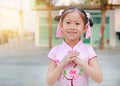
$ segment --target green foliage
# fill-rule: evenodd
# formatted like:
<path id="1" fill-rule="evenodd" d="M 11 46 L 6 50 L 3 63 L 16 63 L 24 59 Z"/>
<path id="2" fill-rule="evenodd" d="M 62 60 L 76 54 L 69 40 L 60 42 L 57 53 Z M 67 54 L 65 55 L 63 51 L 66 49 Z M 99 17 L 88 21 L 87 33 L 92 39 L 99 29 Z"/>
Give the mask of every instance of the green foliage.
<path id="1" fill-rule="evenodd" d="M 102 4 L 106 5 L 108 2 L 108 0 L 101 0 L 101 4 Z"/>
<path id="2" fill-rule="evenodd" d="M 42 5 L 53 6 L 54 4 L 53 5 L 52 0 L 35 0 L 35 4 L 38 6 Z"/>
<path id="3" fill-rule="evenodd" d="M 100 4 L 100 0 L 85 0 L 86 5 L 87 4 L 92 4 L 90 3 L 97 4 L 99 5 Z"/>
<path id="4" fill-rule="evenodd" d="M 36 5 L 37 5 L 41 4 L 40 0 L 37 0 L 35 1 Z"/>
<path id="5" fill-rule="evenodd" d="M 38 5 L 42 5 L 50 2 L 49 0 L 35 0 L 37 6 Z"/>
<path id="6" fill-rule="evenodd" d="M 101 0 L 104 2 L 102 3 L 107 3 L 109 1 L 107 0 Z"/>
<path id="7" fill-rule="evenodd" d="M 64 75 L 68 74 L 67 73 L 65 69 L 64 71 Z"/>

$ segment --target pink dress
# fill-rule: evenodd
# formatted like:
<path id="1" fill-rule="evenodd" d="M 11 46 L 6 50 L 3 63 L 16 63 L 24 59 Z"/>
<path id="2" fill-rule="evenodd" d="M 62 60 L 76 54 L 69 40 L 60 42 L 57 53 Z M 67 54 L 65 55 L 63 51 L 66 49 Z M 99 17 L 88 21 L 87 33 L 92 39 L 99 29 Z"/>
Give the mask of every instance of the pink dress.
<path id="1" fill-rule="evenodd" d="M 75 48 L 71 48 L 68 44 L 63 41 L 64 42 L 60 45 L 53 47 L 49 53 L 48 56 L 49 59 L 55 61 L 57 64 L 57 66 L 68 53 L 76 51 L 80 53 L 81 54 L 77 57 L 80 58 L 82 60 L 83 60 L 87 63 L 89 63 L 89 60 L 93 58 L 94 57 L 96 57 L 96 53 L 94 51 L 92 47 L 86 44 L 83 44 L 82 41 L 80 41 L 73 47 Z M 88 76 L 80 66 L 80 65 L 73 64 L 70 64 L 66 65 L 63 72 L 60 77 L 58 81 L 59 86 L 89 86 L 88 81 Z"/>

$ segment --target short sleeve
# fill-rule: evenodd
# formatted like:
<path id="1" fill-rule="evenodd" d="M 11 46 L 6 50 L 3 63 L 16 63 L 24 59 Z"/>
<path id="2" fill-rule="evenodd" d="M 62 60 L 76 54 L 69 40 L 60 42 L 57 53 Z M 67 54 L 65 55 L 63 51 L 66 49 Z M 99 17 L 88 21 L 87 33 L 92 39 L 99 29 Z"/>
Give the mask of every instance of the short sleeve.
<path id="1" fill-rule="evenodd" d="M 56 61 L 56 47 L 53 47 L 48 54 L 48 58 L 51 60 Z"/>
<path id="2" fill-rule="evenodd" d="M 97 56 L 94 50 L 90 45 L 89 48 L 89 59 L 88 57 L 89 60 L 95 57 L 97 57 Z"/>

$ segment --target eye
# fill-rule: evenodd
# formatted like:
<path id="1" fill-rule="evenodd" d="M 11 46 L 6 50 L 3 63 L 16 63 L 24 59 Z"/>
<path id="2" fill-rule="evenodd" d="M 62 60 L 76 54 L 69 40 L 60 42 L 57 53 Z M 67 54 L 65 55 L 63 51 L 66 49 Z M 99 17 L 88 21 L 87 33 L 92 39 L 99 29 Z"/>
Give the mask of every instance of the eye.
<path id="1" fill-rule="evenodd" d="M 80 23 L 75 23 L 76 25 L 80 25 Z"/>
<path id="2" fill-rule="evenodd" d="M 70 24 L 70 22 L 68 21 L 65 23 Z"/>

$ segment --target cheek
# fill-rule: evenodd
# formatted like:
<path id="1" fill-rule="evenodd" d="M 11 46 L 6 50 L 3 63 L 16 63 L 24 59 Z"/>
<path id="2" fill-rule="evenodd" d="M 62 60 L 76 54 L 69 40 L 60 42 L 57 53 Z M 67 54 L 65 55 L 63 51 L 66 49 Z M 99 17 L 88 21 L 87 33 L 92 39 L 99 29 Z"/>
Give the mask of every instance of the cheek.
<path id="1" fill-rule="evenodd" d="M 61 28 L 63 29 L 61 30 L 64 35 L 66 32 L 67 32 L 65 28 Z"/>
<path id="2" fill-rule="evenodd" d="M 63 25 L 61 29 L 64 33 L 66 30 L 68 30 L 69 27 L 67 25 Z"/>
<path id="3" fill-rule="evenodd" d="M 76 26 L 77 30 L 80 31 L 84 30 L 84 27 L 82 26 Z"/>
<path id="4" fill-rule="evenodd" d="M 63 24 L 62 28 L 63 26 L 63 29 L 69 28 L 70 27 L 66 24 Z"/>
<path id="5" fill-rule="evenodd" d="M 84 32 L 85 30 L 85 26 L 81 25 L 79 29 L 79 31 Z"/>

